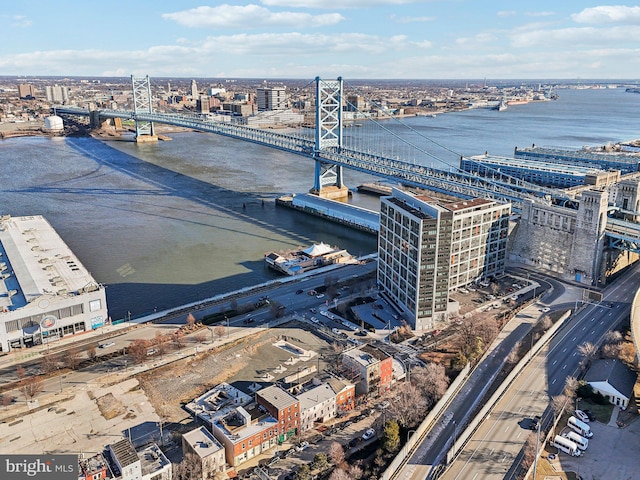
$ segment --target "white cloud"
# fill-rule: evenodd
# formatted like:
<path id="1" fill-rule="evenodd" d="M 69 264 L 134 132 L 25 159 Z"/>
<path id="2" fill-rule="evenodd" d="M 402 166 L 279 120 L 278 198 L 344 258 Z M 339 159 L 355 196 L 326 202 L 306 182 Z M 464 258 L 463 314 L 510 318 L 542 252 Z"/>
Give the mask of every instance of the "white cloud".
<path id="1" fill-rule="evenodd" d="M 502 17 L 509 17 L 514 16 L 518 13 L 516 11 L 512 10 L 506 10 L 502 11 L 498 11 L 497 13 L 497 16 Z"/>
<path id="2" fill-rule="evenodd" d="M 235 6 L 225 4 L 215 7 L 202 6 L 187 10 L 171 13 L 162 14 L 163 18 L 174 21 L 183 26 L 190 27 L 235 28 L 255 28 L 267 26 L 277 27 L 286 26 L 295 26 L 316 27 L 333 25 L 345 20 L 342 15 L 335 13 L 318 15 L 296 12 L 273 12 L 266 8 L 252 4 L 244 6 Z"/>
<path id="3" fill-rule="evenodd" d="M 487 32 L 483 32 L 471 37 L 462 37 L 455 40 L 458 45 L 470 45 L 475 46 L 481 44 L 485 44 L 490 43 L 496 40 L 497 38 L 493 33 Z"/>
<path id="4" fill-rule="evenodd" d="M 31 26 L 32 25 L 32 21 L 30 20 L 25 16 L 20 15 L 16 15 L 11 17 L 12 21 L 11 25 L 12 27 L 21 28 L 26 28 Z"/>
<path id="5" fill-rule="evenodd" d="M 396 15 L 392 15 L 390 18 L 397 23 L 416 23 L 431 22 L 436 20 L 436 18 L 427 16 L 411 17 L 406 16 L 404 17 L 397 17 Z"/>
<path id="6" fill-rule="evenodd" d="M 541 48 L 548 49 L 556 47 L 566 51 L 571 51 L 579 47 L 594 45 L 625 45 L 629 42 L 640 42 L 640 27 L 631 27 L 613 27 L 607 28 L 587 27 L 556 29 L 545 29 L 522 31 L 516 31 L 511 36 L 512 46 L 518 48 Z"/>
<path id="7" fill-rule="evenodd" d="M 609 24 L 613 23 L 626 24 L 640 24 L 640 6 L 635 6 L 631 7 L 625 6 L 596 6 L 598 7 L 586 8 L 579 13 L 570 16 L 576 23 L 597 24 Z"/>
<path id="8" fill-rule="evenodd" d="M 428 3 L 434 0 L 342 0 L 339 2 L 329 2 L 326 0 L 260 0 L 263 4 L 271 6 L 303 8 L 326 9 L 353 8 L 358 7 L 368 7 L 384 5 L 398 5 L 420 3 Z"/>

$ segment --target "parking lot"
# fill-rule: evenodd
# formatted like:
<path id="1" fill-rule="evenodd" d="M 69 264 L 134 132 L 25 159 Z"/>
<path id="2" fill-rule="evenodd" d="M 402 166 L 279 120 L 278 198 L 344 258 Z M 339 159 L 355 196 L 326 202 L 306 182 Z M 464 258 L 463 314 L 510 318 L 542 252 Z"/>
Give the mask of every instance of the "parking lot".
<path id="1" fill-rule="evenodd" d="M 554 448 L 547 448 L 539 461 L 549 463 L 555 472 L 574 472 L 584 480 L 629 480 L 639 478 L 640 466 L 640 422 L 637 417 L 623 429 L 598 422 L 593 422 L 589 424 L 594 434 L 589 441 L 588 449 L 579 457 L 572 457 L 561 452 L 554 460 L 548 460 L 548 453 L 558 450 Z"/>

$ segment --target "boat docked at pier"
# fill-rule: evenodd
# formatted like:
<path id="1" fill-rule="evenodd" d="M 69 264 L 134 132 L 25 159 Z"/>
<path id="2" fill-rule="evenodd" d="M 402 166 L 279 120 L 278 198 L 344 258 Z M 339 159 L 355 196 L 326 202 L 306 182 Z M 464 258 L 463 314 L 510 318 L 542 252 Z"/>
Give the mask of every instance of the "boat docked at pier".
<path id="1" fill-rule="evenodd" d="M 346 250 L 333 247 L 321 242 L 302 250 L 293 250 L 285 252 L 270 252 L 265 255 L 265 262 L 267 266 L 281 273 L 292 276 L 301 274 L 326 266 L 336 264 L 347 264 L 356 263 L 357 259 Z"/>

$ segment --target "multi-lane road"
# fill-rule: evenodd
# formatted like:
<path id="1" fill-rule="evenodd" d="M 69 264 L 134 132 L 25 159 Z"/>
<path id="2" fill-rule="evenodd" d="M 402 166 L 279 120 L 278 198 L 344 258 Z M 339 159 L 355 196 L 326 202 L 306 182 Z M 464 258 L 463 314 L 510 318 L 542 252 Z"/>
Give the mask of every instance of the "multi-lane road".
<path id="1" fill-rule="evenodd" d="M 587 304 L 563 326 L 545 348 L 538 353 L 511 385 L 473 435 L 463 450 L 442 478 L 449 480 L 477 480 L 515 478 L 518 455 L 529 434 L 530 419 L 535 415 L 542 416 L 549 404 L 550 398 L 563 392 L 566 377 L 579 375 L 581 358 L 577 348 L 585 342 L 599 343 L 607 332 L 629 316 L 631 302 L 640 285 L 639 267 L 634 267 L 618 281 L 605 289 L 603 302 L 596 305 Z"/>

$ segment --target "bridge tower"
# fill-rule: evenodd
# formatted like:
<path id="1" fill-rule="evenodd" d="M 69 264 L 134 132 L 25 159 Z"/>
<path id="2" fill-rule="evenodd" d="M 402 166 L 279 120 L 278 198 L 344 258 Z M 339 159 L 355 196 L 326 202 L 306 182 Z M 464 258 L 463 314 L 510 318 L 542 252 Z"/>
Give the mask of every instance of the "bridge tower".
<path id="1" fill-rule="evenodd" d="M 153 122 L 146 120 L 139 120 L 137 115 L 152 114 L 152 100 L 149 76 L 141 77 L 137 77 L 131 76 L 134 104 L 134 112 L 136 124 L 136 142 L 140 143 L 153 142 L 157 142 L 158 138 L 155 134 Z"/>
<path id="2" fill-rule="evenodd" d="M 342 102 L 343 82 L 341 76 L 336 80 L 323 80 L 316 76 L 316 130 L 314 154 L 328 149 L 340 151 L 342 145 Z M 347 197 L 349 193 L 348 189 L 343 183 L 343 170 L 341 166 L 315 158 L 314 188 L 310 192 L 326 198 L 342 198 Z"/>

